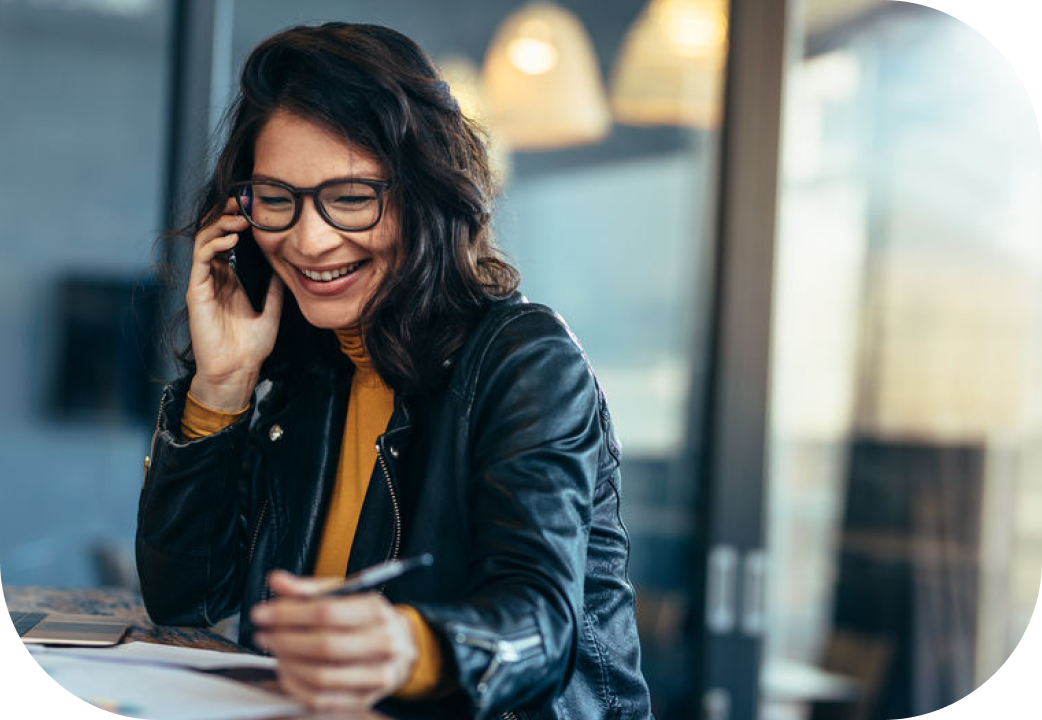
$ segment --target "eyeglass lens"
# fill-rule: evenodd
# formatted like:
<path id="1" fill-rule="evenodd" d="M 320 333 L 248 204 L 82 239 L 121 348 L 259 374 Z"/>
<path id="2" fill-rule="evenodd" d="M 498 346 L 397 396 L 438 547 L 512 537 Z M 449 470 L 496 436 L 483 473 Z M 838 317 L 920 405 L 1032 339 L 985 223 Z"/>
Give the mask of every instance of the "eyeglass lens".
<path id="1" fill-rule="evenodd" d="M 378 189 L 365 183 L 349 181 L 324 185 L 316 194 L 315 199 L 324 213 L 336 226 L 346 230 L 367 228 L 378 222 L 381 206 Z M 254 182 L 241 188 L 239 192 L 239 203 L 244 213 L 260 227 L 273 230 L 289 229 L 297 215 L 297 204 L 302 201 L 288 189 L 274 183 Z"/>

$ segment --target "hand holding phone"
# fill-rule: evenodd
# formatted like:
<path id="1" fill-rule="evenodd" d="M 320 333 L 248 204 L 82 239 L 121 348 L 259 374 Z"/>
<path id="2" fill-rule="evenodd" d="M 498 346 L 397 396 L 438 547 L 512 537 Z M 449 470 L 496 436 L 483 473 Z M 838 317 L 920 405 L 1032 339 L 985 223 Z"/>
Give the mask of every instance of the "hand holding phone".
<path id="1" fill-rule="evenodd" d="M 236 212 L 236 202 L 230 198 L 223 214 L 196 234 L 192 265 L 186 296 L 195 372 L 190 390 L 199 402 L 218 410 L 237 411 L 248 404 L 263 362 L 272 353 L 280 322 L 283 289 L 253 238 L 247 220 Z M 230 265 L 229 254 L 236 249 L 235 272 Z"/>

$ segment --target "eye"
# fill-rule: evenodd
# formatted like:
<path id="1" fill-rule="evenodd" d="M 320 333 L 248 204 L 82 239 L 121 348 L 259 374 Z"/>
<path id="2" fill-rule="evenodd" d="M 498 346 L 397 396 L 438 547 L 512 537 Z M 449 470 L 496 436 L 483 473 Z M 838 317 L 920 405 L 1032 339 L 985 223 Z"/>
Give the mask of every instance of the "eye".
<path id="1" fill-rule="evenodd" d="M 255 197 L 255 202 L 269 208 L 275 209 L 292 206 L 292 198 L 282 195 L 269 195 L 257 194 Z"/>
<path id="2" fill-rule="evenodd" d="M 294 198 L 286 189 L 276 185 L 263 183 L 255 183 L 252 187 L 253 203 L 257 209 L 263 209 L 271 211 L 290 210 L 294 207 Z"/>
<path id="3" fill-rule="evenodd" d="M 340 207 L 362 207 L 368 202 L 372 202 L 373 198 L 369 198 L 358 195 L 350 196 L 346 195 L 333 200 L 333 203 Z"/>
<path id="4" fill-rule="evenodd" d="M 341 195 L 333 199 L 333 203 L 339 206 L 348 207 L 353 207 L 363 205 L 375 199 L 375 197 L 371 195 L 363 195 L 358 194 L 354 195 Z"/>
<path id="5" fill-rule="evenodd" d="M 351 211 L 366 207 L 377 200 L 377 194 L 373 188 L 363 183 L 347 182 L 328 186 L 322 194 L 322 200 L 326 206 L 335 211 Z"/>

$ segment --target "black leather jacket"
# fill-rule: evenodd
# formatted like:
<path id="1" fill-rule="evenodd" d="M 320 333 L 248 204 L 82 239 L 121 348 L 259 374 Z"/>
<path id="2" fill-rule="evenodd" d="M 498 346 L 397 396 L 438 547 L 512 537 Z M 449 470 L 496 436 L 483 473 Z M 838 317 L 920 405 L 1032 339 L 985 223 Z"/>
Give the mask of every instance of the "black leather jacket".
<path id="1" fill-rule="evenodd" d="M 641 672 L 632 587 L 627 578 L 629 540 L 620 518 L 619 451 L 604 398 L 582 351 L 563 321 L 547 308 L 516 298 L 493 305 L 457 356 L 446 387 L 437 396 L 407 405 L 397 401 L 386 432 L 377 440 L 378 461 L 365 498 L 348 565 L 349 573 L 389 558 L 432 552 L 436 564 L 386 585 L 387 599 L 412 604 L 423 615 L 441 644 L 449 686 L 436 702 L 420 703 L 421 716 L 549 718 L 650 718 L 649 694 Z M 152 618 L 160 624 L 211 624 L 240 610 L 240 641 L 250 646 L 249 608 L 269 595 L 265 577 L 275 567 L 306 575 L 312 568 L 337 467 L 352 367 L 342 355 L 321 368 L 261 381 L 248 416 L 216 434 L 195 442 L 179 442 L 179 426 L 189 379 L 174 382 L 164 393 L 138 514 L 137 560 L 145 604 Z"/>

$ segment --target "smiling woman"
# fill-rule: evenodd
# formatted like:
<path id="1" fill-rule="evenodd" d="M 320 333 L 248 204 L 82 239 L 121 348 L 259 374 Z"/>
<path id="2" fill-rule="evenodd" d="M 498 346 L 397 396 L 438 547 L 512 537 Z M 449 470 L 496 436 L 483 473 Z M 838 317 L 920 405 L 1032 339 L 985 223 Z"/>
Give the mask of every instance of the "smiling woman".
<path id="1" fill-rule="evenodd" d="M 648 690 L 641 674 L 632 587 L 627 576 L 629 540 L 620 520 L 619 448 L 603 394 L 581 348 L 559 315 L 516 294 L 517 272 L 499 256 L 489 231 L 493 185 L 482 141 L 417 45 L 394 31 L 375 26 L 330 24 L 290 29 L 263 42 L 247 59 L 226 142 L 198 212 L 186 302 L 191 343 L 182 356 L 186 375 L 165 390 L 139 510 L 137 561 L 146 608 L 159 623 L 211 624 L 239 610 L 241 642 L 276 656 L 282 688 L 315 708 L 362 708 L 388 698 L 418 705 L 424 716 L 578 718 L 650 718 Z M 340 597 L 322 595 L 332 579 L 387 561 L 429 556 L 434 565 L 389 582 L 380 591 Z M 273 270 L 262 311 L 256 311 L 224 259 L 228 252 L 253 242 Z"/>

